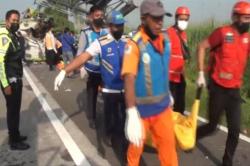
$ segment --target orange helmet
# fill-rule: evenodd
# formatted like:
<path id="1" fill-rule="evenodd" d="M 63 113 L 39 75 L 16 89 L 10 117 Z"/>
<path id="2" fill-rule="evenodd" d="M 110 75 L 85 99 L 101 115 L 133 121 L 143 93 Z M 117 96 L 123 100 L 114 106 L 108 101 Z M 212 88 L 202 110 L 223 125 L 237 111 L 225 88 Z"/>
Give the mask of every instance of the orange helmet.
<path id="1" fill-rule="evenodd" d="M 246 15 L 250 14 L 250 3 L 249 3 L 245 1 L 240 1 L 236 3 L 233 8 L 233 14 L 242 14 L 242 15 L 246 14 Z"/>
<path id="2" fill-rule="evenodd" d="M 179 7 L 176 9 L 176 11 L 175 15 L 183 15 L 181 14 L 186 15 L 190 15 L 190 11 L 187 7 L 183 6 Z"/>

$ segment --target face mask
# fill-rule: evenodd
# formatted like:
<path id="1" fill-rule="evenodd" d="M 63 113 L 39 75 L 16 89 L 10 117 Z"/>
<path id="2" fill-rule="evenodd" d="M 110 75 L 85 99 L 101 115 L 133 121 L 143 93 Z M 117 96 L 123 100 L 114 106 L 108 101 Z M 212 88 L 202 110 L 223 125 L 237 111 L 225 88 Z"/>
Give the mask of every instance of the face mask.
<path id="1" fill-rule="evenodd" d="M 119 40 L 123 34 L 123 31 L 114 31 L 113 30 L 112 35 L 116 40 Z"/>
<path id="2" fill-rule="evenodd" d="M 17 23 L 11 23 L 10 30 L 10 31 L 14 33 L 15 32 L 19 29 L 19 24 Z"/>
<path id="3" fill-rule="evenodd" d="M 236 22 L 235 25 L 240 34 L 242 34 L 248 32 L 249 28 L 249 23 L 242 23 Z"/>
<path id="4" fill-rule="evenodd" d="M 104 23 L 103 19 L 101 18 L 97 18 L 99 19 L 93 19 L 93 24 L 98 27 L 102 27 Z"/>
<path id="5" fill-rule="evenodd" d="M 187 29 L 188 23 L 188 21 L 180 20 L 178 20 L 177 23 L 178 28 L 183 31 Z"/>

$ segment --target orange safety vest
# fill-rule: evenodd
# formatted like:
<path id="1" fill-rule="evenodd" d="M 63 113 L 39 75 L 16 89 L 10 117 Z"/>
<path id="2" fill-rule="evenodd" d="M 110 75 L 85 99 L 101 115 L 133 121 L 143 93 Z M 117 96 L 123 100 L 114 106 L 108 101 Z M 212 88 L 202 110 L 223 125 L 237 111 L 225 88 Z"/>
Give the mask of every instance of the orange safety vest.
<path id="1" fill-rule="evenodd" d="M 243 76 L 246 65 L 249 52 L 250 48 L 250 44 L 249 43 L 250 37 L 248 33 L 245 33 L 241 35 L 231 26 L 225 26 L 218 29 L 217 30 L 220 35 L 214 35 L 216 36 L 224 38 L 220 40 L 223 42 L 218 45 L 220 46 L 214 46 L 217 48 L 212 48 L 210 52 L 210 71 L 212 79 L 218 84 L 224 87 L 229 88 L 240 88 L 242 81 Z M 213 40 L 209 40 L 211 46 L 213 46 Z"/>
<path id="2" fill-rule="evenodd" d="M 185 61 L 183 55 L 181 42 L 176 30 L 173 26 L 169 28 L 168 27 L 167 31 L 171 44 L 171 52 L 169 68 L 169 79 L 170 81 L 179 83 L 181 79 L 181 74 L 185 73 L 184 72 L 184 67 Z M 187 37 L 186 32 L 185 33 L 184 31 L 180 33 L 180 35 L 184 41 L 187 41 Z"/>

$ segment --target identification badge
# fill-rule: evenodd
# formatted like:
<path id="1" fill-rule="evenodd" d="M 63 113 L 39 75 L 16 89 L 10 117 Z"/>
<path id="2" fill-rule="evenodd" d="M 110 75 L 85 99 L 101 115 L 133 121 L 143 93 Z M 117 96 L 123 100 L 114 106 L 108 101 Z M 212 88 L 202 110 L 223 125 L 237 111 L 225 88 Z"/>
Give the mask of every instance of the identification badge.
<path id="1" fill-rule="evenodd" d="M 220 72 L 219 75 L 219 77 L 223 79 L 230 80 L 233 78 L 233 74 L 231 73 Z"/>

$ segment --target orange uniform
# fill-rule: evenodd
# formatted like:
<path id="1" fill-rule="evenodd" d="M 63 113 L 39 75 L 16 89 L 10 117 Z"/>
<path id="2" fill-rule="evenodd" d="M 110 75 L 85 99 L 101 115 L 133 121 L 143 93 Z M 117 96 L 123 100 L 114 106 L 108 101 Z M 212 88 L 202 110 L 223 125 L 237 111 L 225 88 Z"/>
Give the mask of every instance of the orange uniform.
<path id="1" fill-rule="evenodd" d="M 158 151 L 160 161 L 162 166 L 177 166 L 178 164 L 176 149 L 175 138 L 174 134 L 172 116 L 171 117 L 172 110 L 167 107 L 159 113 L 155 115 L 153 115 L 146 117 L 142 117 L 143 126 L 146 132 L 150 131 L 154 143 Z M 136 76 L 141 68 L 140 67 L 139 63 L 142 57 L 141 56 L 139 48 L 134 39 L 139 35 L 143 42 L 149 42 L 151 46 L 155 48 L 156 52 L 163 53 L 164 51 L 164 38 L 162 34 L 157 38 L 153 41 L 151 41 L 144 31 L 142 27 L 139 32 L 134 36 L 133 41 L 128 41 L 127 46 L 125 53 L 123 62 L 122 75 L 128 74 L 132 74 Z M 143 151 L 143 146 L 138 147 L 130 143 L 127 154 L 128 166 L 139 166 L 140 157 Z M 150 61 L 150 59 L 142 59 L 145 61 Z"/>

